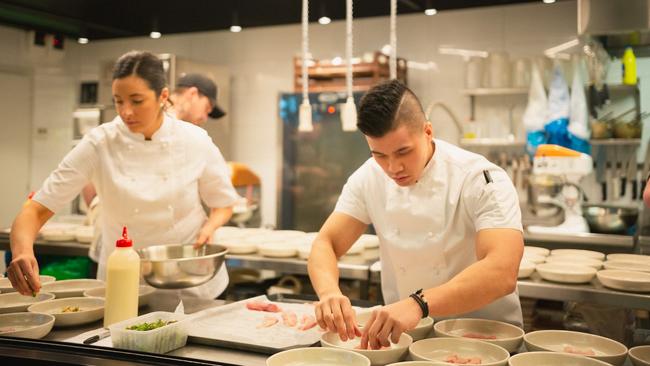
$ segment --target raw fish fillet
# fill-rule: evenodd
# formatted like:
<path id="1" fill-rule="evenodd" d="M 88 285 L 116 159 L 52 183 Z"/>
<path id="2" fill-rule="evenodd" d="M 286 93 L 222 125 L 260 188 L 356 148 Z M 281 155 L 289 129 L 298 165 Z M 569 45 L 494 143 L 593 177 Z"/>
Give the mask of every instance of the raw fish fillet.
<path id="1" fill-rule="evenodd" d="M 447 357 L 444 361 L 445 362 L 455 364 L 482 364 L 482 362 L 481 358 L 477 357 L 467 357 L 467 358 L 459 356 L 456 354 L 452 354 Z"/>
<path id="2" fill-rule="evenodd" d="M 494 340 L 498 338 L 494 335 L 488 335 L 480 333 L 472 332 L 468 332 L 462 335 L 466 338 L 481 339 Z"/>
<path id="3" fill-rule="evenodd" d="M 250 310 L 257 311 L 274 312 L 272 313 L 281 312 L 281 310 L 277 305 L 273 303 L 269 303 L 261 301 L 253 301 L 246 303 L 246 307 Z"/>
<path id="4" fill-rule="evenodd" d="M 283 324 L 289 327 L 295 327 L 297 324 L 297 314 L 291 311 L 285 311 L 287 312 L 282 312 L 282 314 Z"/>
<path id="5" fill-rule="evenodd" d="M 310 329 L 316 326 L 317 324 L 316 320 L 314 316 L 304 314 L 302 318 L 301 323 L 300 330 L 305 331 Z"/>
<path id="6" fill-rule="evenodd" d="M 568 345 L 564 347 L 563 351 L 569 353 L 587 356 L 595 356 L 596 354 L 594 350 L 590 348 L 579 348 Z"/>
<path id="7" fill-rule="evenodd" d="M 270 316 L 266 316 L 264 319 L 256 328 L 260 329 L 261 328 L 267 328 L 272 326 L 278 323 L 279 321 L 276 317 Z"/>

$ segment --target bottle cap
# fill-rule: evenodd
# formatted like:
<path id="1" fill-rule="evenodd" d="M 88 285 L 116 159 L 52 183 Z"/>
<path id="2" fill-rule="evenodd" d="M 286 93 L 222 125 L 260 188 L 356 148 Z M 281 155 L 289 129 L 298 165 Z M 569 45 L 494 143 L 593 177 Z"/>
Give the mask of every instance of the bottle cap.
<path id="1" fill-rule="evenodd" d="M 116 246 L 119 247 L 132 247 L 132 240 L 128 238 L 128 235 L 126 226 L 124 226 L 123 229 L 122 238 L 116 241 Z"/>

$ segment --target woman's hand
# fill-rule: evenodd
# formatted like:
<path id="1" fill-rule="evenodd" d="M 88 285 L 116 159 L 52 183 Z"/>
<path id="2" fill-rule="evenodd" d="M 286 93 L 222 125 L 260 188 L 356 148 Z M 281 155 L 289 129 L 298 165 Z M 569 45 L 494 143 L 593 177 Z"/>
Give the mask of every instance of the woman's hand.
<path id="1" fill-rule="evenodd" d="M 215 229 L 208 223 L 206 223 L 201 229 L 198 234 L 194 244 L 194 248 L 197 249 L 208 243 L 212 241 L 213 233 L 214 235 Z"/>
<path id="2" fill-rule="evenodd" d="M 35 296 L 40 291 L 41 287 L 38 264 L 34 255 L 32 254 L 23 254 L 15 257 L 11 262 L 7 270 L 8 277 L 12 285 L 20 294 L 28 296 Z"/>

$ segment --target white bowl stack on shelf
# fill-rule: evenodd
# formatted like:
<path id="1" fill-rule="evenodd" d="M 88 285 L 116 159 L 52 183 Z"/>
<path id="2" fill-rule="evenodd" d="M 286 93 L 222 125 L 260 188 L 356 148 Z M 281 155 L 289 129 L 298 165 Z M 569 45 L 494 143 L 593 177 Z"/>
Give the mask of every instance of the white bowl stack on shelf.
<path id="1" fill-rule="evenodd" d="M 572 249 L 557 249 L 550 251 L 550 255 L 546 259 L 546 263 L 538 264 L 536 269 L 542 278 L 549 281 L 575 284 L 591 282 L 596 275 L 597 269 L 602 266 L 602 261 L 606 256 L 602 253 L 588 250 Z"/>
<path id="2" fill-rule="evenodd" d="M 530 277 L 535 270 L 535 266 L 540 263 L 544 263 L 548 254 L 551 251 L 545 248 L 530 246 L 525 246 L 523 256 L 521 260 L 518 274 L 518 278 L 521 279 Z"/>
<path id="3" fill-rule="evenodd" d="M 262 235 L 271 231 L 271 230 L 260 228 L 239 228 L 231 226 L 223 226 L 215 231 L 213 239 L 214 243 L 224 246 L 228 249 L 228 254 L 252 254 L 257 252 L 257 242 L 251 242 L 248 238 Z"/>
<path id="4" fill-rule="evenodd" d="M 580 258 L 578 257 L 586 258 L 590 258 L 602 261 L 605 259 L 605 254 L 600 252 L 588 250 L 576 249 L 555 249 L 550 252 L 550 256 L 554 256 L 558 257 L 561 256 L 575 258 Z"/>
<path id="5" fill-rule="evenodd" d="M 75 237 L 78 242 L 83 243 L 91 243 L 94 237 L 95 231 L 95 230 L 94 226 L 89 226 L 83 225 L 77 227 L 75 233 Z"/>
<path id="6" fill-rule="evenodd" d="M 298 255 L 298 250 L 299 244 L 294 244 L 298 241 L 302 240 L 306 233 L 302 231 L 292 230 L 276 230 L 251 239 L 257 242 L 257 249 L 260 255 L 268 257 L 283 258 L 294 257 Z"/>
<path id="7" fill-rule="evenodd" d="M 618 290 L 632 292 L 650 292 L 650 255 L 620 253 L 607 254 L 607 260 L 604 264 L 605 269 L 598 272 L 597 276 L 602 285 L 606 287 Z"/>
<path id="8" fill-rule="evenodd" d="M 585 266 L 592 267 L 597 270 L 601 269 L 603 266 L 603 262 L 600 260 L 594 258 L 578 256 L 574 257 L 562 255 L 552 255 L 546 258 L 546 263 L 552 263 L 569 264 Z"/>
<path id="9" fill-rule="evenodd" d="M 50 241 L 76 241 L 77 230 L 81 225 L 77 224 L 57 222 L 48 222 L 41 228 L 39 232 L 43 240 Z"/>

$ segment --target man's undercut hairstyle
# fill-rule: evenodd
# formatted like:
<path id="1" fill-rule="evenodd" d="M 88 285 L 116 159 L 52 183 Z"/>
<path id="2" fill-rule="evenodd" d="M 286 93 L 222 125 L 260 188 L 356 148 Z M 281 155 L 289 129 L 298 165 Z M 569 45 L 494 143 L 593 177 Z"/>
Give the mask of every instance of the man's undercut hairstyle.
<path id="1" fill-rule="evenodd" d="M 379 84 L 370 89 L 361 100 L 358 113 L 357 127 L 364 135 L 372 137 L 382 137 L 402 125 L 406 125 L 410 130 L 415 132 L 421 130 L 426 121 L 426 117 L 417 96 L 407 87 L 402 83 L 396 80 L 391 80 Z"/>

